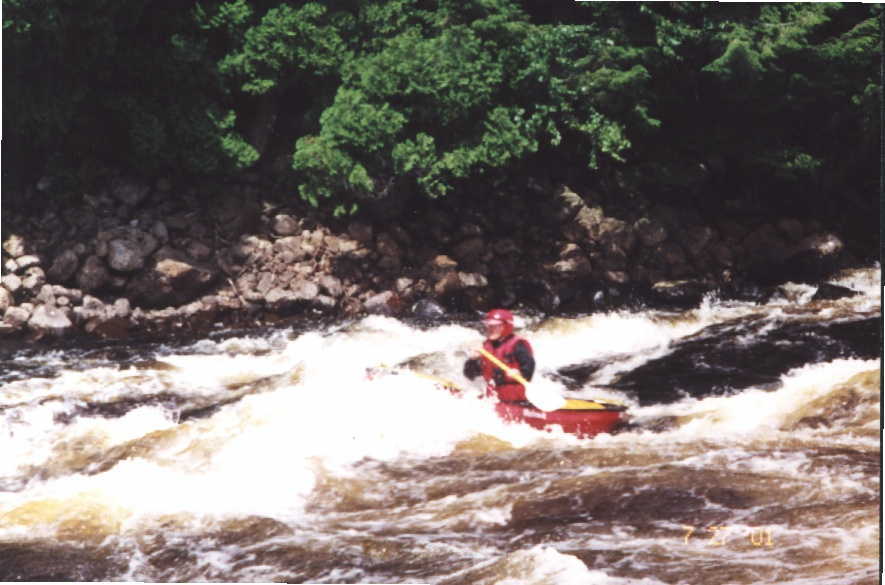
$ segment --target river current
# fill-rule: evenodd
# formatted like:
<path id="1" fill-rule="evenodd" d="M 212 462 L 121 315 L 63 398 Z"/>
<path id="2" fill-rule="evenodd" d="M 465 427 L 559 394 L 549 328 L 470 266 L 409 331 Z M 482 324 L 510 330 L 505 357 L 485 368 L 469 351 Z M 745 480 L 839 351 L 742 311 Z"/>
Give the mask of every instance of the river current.
<path id="1" fill-rule="evenodd" d="M 26 347 L 0 355 L 0 580 L 313 582 L 320 583 L 431 583 L 443 585 L 712 584 L 872 584 L 878 582 L 880 539 L 880 268 L 844 272 L 832 281 L 860 293 L 840 300 L 811 300 L 817 286 L 789 285 L 766 305 L 709 299 L 687 311 L 625 310 L 558 318 L 523 317 L 522 333 L 532 342 L 539 366 L 537 380 L 570 396 L 608 398 L 628 404 L 631 424 L 619 432 L 584 439 L 501 421 L 477 384 L 461 377 L 461 364 L 483 339 L 474 321 L 427 325 L 378 316 L 305 328 L 230 332 L 178 343 L 132 342 L 41 350 Z M 464 389 L 458 396 L 441 388 L 441 378 Z"/>

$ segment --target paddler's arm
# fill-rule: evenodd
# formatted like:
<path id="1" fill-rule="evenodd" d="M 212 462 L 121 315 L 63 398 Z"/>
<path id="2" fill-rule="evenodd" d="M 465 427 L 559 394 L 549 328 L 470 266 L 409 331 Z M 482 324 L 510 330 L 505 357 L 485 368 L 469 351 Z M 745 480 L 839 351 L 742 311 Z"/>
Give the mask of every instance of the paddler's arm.
<path id="1" fill-rule="evenodd" d="M 514 349 L 513 355 L 519 367 L 520 372 L 526 380 L 531 381 L 536 366 L 534 358 L 531 351 L 526 343 L 522 342 L 519 342 Z"/>

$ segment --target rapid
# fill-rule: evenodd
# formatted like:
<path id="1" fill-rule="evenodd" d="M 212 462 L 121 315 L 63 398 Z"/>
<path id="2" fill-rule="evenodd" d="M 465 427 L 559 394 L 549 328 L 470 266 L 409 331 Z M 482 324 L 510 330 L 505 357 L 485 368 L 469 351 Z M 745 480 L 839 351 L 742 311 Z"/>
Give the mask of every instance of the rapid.
<path id="1" fill-rule="evenodd" d="M 377 316 L 289 329 L 224 332 L 185 343 L 136 342 L 8 351 L 0 358 L 0 580 L 220 581 L 257 582 L 496 584 L 871 584 L 879 581 L 880 461 L 880 267 L 843 272 L 831 281 L 858 293 L 838 300 L 813 300 L 815 286 L 789 284 L 765 305 L 707 298 L 698 308 L 682 311 L 639 309 L 552 318 L 524 315 L 521 332 L 535 347 L 538 383 L 551 384 L 570 397 L 615 399 L 629 405 L 630 424 L 618 432 L 587 439 L 503 422 L 479 387 L 461 375 L 461 365 L 482 340 L 477 322 L 418 323 Z M 446 390 L 441 380 L 462 388 L 460 395 Z"/>

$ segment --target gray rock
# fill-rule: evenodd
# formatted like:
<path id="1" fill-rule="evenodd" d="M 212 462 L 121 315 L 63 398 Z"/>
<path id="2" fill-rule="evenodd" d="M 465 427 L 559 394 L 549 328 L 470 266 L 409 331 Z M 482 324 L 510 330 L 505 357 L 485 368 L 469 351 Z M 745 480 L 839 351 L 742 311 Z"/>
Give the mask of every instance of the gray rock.
<path id="1" fill-rule="evenodd" d="M 194 240 L 187 247 L 187 254 L 197 260 L 206 260 L 211 256 L 212 252 L 211 248 L 210 248 L 201 242 Z"/>
<path id="2" fill-rule="evenodd" d="M 637 220 L 634 224 L 634 229 L 641 243 L 646 246 L 653 247 L 663 242 L 667 239 L 668 235 L 665 227 L 658 221 L 644 217 Z"/>
<path id="3" fill-rule="evenodd" d="M 325 295 L 319 295 L 312 301 L 312 306 L 318 309 L 325 311 L 329 311 L 334 310 L 337 305 L 337 300 L 331 296 Z"/>
<path id="4" fill-rule="evenodd" d="M 150 186 L 130 178 L 115 178 L 111 183 L 109 190 L 111 196 L 123 203 L 131 207 L 135 207 L 147 198 L 150 193 Z"/>
<path id="5" fill-rule="evenodd" d="M 110 275 L 108 270 L 104 263 L 98 256 L 93 255 L 88 257 L 79 270 L 77 274 L 76 281 L 79 288 L 86 292 L 92 292 L 102 289 L 107 283 Z"/>
<path id="6" fill-rule="evenodd" d="M 9 306 L 4 313 L 4 321 L 17 329 L 21 328 L 31 317 L 31 313 L 27 308 L 20 306 Z"/>
<path id="7" fill-rule="evenodd" d="M 452 249 L 453 255 L 459 262 L 468 264 L 476 262 L 482 255 L 485 250 L 485 241 L 480 237 L 471 237 L 456 244 Z"/>
<path id="8" fill-rule="evenodd" d="M 605 216 L 601 207 L 592 207 L 582 206 L 574 218 L 572 223 L 578 227 L 584 239 L 589 239 L 594 240 L 598 238 L 599 232 L 599 226 Z"/>
<path id="9" fill-rule="evenodd" d="M 573 278 L 581 276 L 586 276 L 592 273 L 592 266 L 590 260 L 582 254 L 578 255 L 574 255 L 556 262 L 549 267 L 549 271 L 565 278 Z"/>
<path id="10" fill-rule="evenodd" d="M 290 236 L 300 232 L 301 228 L 297 219 L 287 214 L 278 214 L 273 219 L 272 226 L 275 233 L 282 236 Z"/>
<path id="11" fill-rule="evenodd" d="M 327 274 L 319 277 L 319 283 L 320 289 L 332 297 L 338 299 L 343 293 L 343 286 L 340 279 L 332 275 Z"/>
<path id="12" fill-rule="evenodd" d="M 15 293 L 20 290 L 22 286 L 22 282 L 20 277 L 14 274 L 7 274 L 0 279 L 4 287 L 10 291 L 10 292 Z"/>
<path id="13" fill-rule="evenodd" d="M 493 250 L 497 255 L 502 256 L 517 254 L 519 253 L 519 248 L 514 239 L 508 238 L 496 241 L 492 246 Z"/>
<path id="14" fill-rule="evenodd" d="M 22 286 L 23 288 L 36 294 L 43 285 L 46 284 L 46 279 L 44 271 L 38 266 L 32 266 L 26 270 L 22 279 Z"/>
<path id="15" fill-rule="evenodd" d="M 782 232 L 789 241 L 799 241 L 805 234 L 805 228 L 799 220 L 791 218 L 786 218 L 778 221 L 777 224 L 778 229 Z"/>
<path id="16" fill-rule="evenodd" d="M 57 297 L 65 297 L 78 304 L 83 300 L 83 293 L 81 290 L 68 288 L 60 285 L 53 285 L 52 288 L 53 294 Z"/>
<path id="17" fill-rule="evenodd" d="M 10 274 L 13 274 L 17 272 L 19 268 L 18 264 L 15 259 L 10 258 L 5 262 L 3 266 L 6 272 Z"/>
<path id="18" fill-rule="evenodd" d="M 162 221 L 158 221 L 152 226 L 151 233 L 159 242 L 164 243 L 168 242 L 169 238 L 168 228 L 166 226 Z"/>
<path id="19" fill-rule="evenodd" d="M 67 281 L 74 276 L 79 266 L 79 258 L 73 250 L 68 249 L 61 252 L 54 260 L 47 274 L 49 280 L 53 282 L 62 283 Z"/>
<path id="20" fill-rule="evenodd" d="M 155 307 L 187 304 L 194 299 L 218 278 L 218 270 L 212 266 L 194 261 L 181 252 L 169 247 L 164 247 L 156 253 L 154 260 L 147 270 L 137 274 L 130 280 L 126 288 L 126 296 L 139 305 L 147 307 Z"/>
<path id="21" fill-rule="evenodd" d="M 35 300 L 39 303 L 47 305 L 55 305 L 56 299 L 52 285 L 44 284 L 40 289 L 39 293 L 36 295 Z"/>
<path id="22" fill-rule="evenodd" d="M 129 316 L 131 312 L 131 308 L 130 301 L 126 298 L 119 298 L 112 304 L 112 309 L 114 314 L 119 317 L 125 318 Z"/>
<path id="23" fill-rule="evenodd" d="M 705 294 L 712 290 L 713 287 L 708 283 L 700 280 L 692 279 L 687 280 L 671 281 L 662 281 L 654 283 L 652 287 L 652 294 L 659 301 L 666 305 L 682 308 L 688 308 L 698 306 L 702 300 Z"/>
<path id="24" fill-rule="evenodd" d="M 147 257 L 156 250 L 158 243 L 156 239 L 148 233 L 132 229 L 123 237 L 110 240 L 108 244 L 108 265 L 114 270 L 121 272 L 132 272 L 143 268 Z"/>
<path id="25" fill-rule="evenodd" d="M 0 286 L 0 313 L 5 312 L 7 308 L 15 305 L 15 301 L 13 295 L 9 290 L 4 287 Z"/>
<path id="26" fill-rule="evenodd" d="M 373 295 L 368 298 L 363 305 L 367 313 L 391 316 L 398 314 L 401 307 L 401 302 L 397 294 L 392 291 L 387 291 Z"/>
<path id="27" fill-rule="evenodd" d="M 40 305 L 35 310 L 28 322 L 28 327 L 33 330 L 58 335 L 62 335 L 72 328 L 73 324 L 66 314 L 62 309 L 53 306 L 45 305 Z"/>
<path id="28" fill-rule="evenodd" d="M 319 293 L 319 288 L 317 284 L 306 280 L 296 279 L 291 281 L 289 285 L 291 291 L 294 292 L 298 300 L 309 301 L 313 301 Z"/>
<path id="29" fill-rule="evenodd" d="M 421 299 L 412 305 L 411 310 L 414 317 L 421 319 L 427 319 L 432 320 L 441 319 L 446 316 L 446 310 L 438 303 L 430 299 Z"/>
<path id="30" fill-rule="evenodd" d="M 267 295 L 274 287 L 276 281 L 275 276 L 271 273 L 262 273 L 255 287 L 256 291 L 263 295 Z"/>
<path id="31" fill-rule="evenodd" d="M 399 264 L 402 256 L 402 250 L 393 237 L 387 233 L 383 232 L 378 235 L 376 245 L 377 249 L 381 256 L 393 259 Z"/>
<path id="32" fill-rule="evenodd" d="M 562 186 L 558 190 L 555 196 L 558 205 L 556 213 L 557 219 L 562 222 L 573 219 L 581 209 L 585 207 L 585 203 L 581 197 L 566 186 Z"/>
<path id="33" fill-rule="evenodd" d="M 89 295 L 85 295 L 82 300 L 82 307 L 84 310 L 91 311 L 104 312 L 106 309 L 106 305 L 99 299 L 93 296 Z"/>
<path id="34" fill-rule="evenodd" d="M 458 272 L 457 275 L 459 280 L 460 288 L 464 289 L 469 288 L 482 288 L 488 286 L 488 281 L 486 277 L 480 273 Z"/>
<path id="35" fill-rule="evenodd" d="M 347 229 L 350 236 L 355 240 L 364 244 L 372 243 L 373 237 L 373 230 L 372 226 L 358 221 L 354 221 L 349 224 Z"/>
<path id="36" fill-rule="evenodd" d="M 17 258 L 16 260 L 18 267 L 19 271 L 27 269 L 34 266 L 39 266 L 41 262 L 40 258 L 36 255 L 31 254 L 27 254 Z"/>
<path id="37" fill-rule="evenodd" d="M 7 252 L 12 258 L 17 258 L 26 254 L 28 246 L 26 244 L 25 240 L 20 236 L 14 234 L 5 240 L 2 246 L 3 250 Z"/>

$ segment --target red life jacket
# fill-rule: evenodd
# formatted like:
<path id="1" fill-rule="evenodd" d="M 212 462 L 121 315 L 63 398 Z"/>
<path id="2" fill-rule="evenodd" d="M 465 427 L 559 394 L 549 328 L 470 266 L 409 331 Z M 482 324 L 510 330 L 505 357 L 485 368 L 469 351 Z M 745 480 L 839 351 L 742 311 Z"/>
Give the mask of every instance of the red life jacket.
<path id="1" fill-rule="evenodd" d="M 483 356 L 482 361 L 482 375 L 487 383 L 487 395 L 495 396 L 502 401 L 526 401 L 525 389 L 522 385 L 504 374 L 505 384 L 496 384 L 494 378 L 495 371 L 500 369 L 489 360 Z M 531 353 L 531 345 L 524 339 L 515 335 L 511 335 L 495 348 L 491 340 L 486 340 L 483 345 L 484 349 L 499 359 L 510 368 L 519 371 L 519 365 L 515 358 L 514 354 L 517 344 L 521 342 L 525 344 Z"/>

